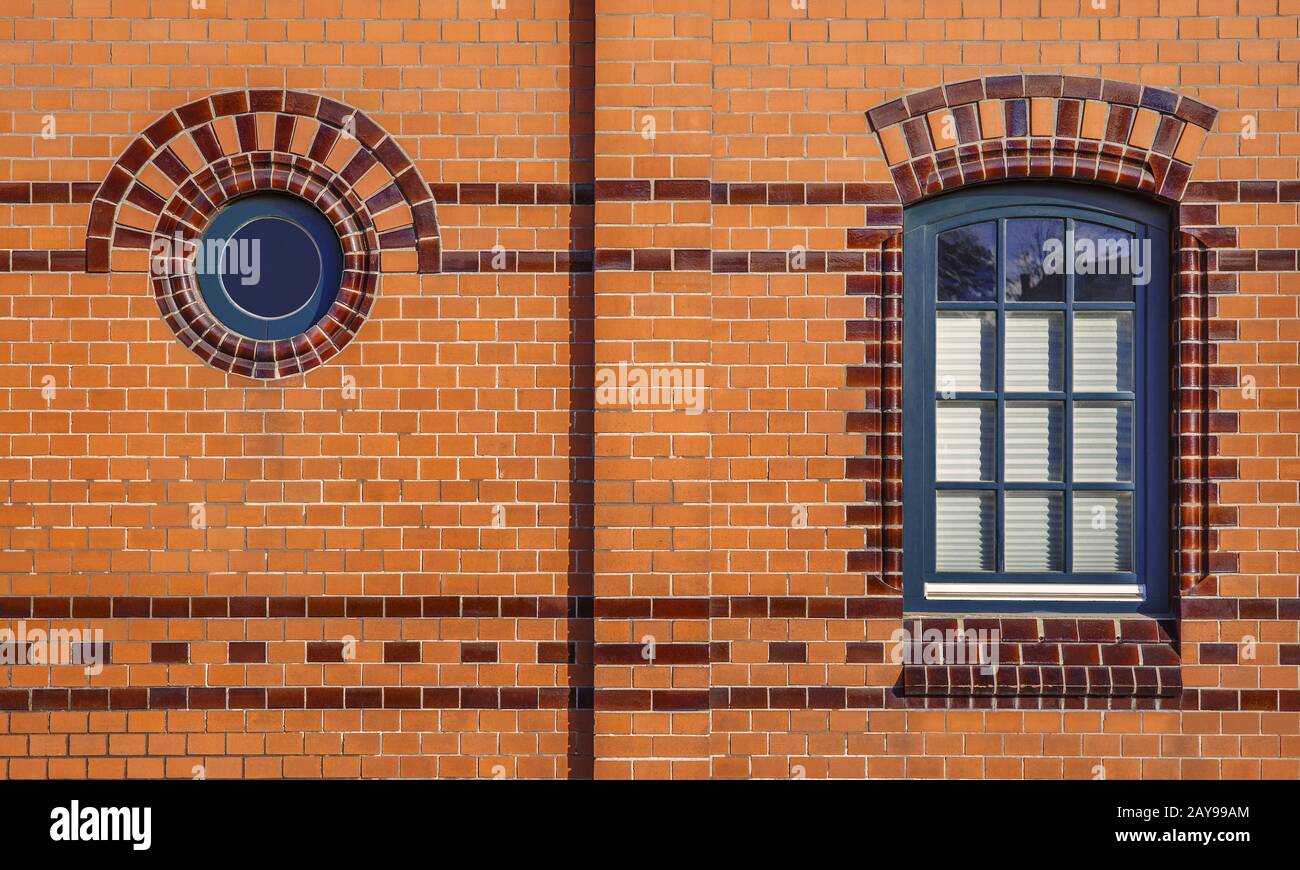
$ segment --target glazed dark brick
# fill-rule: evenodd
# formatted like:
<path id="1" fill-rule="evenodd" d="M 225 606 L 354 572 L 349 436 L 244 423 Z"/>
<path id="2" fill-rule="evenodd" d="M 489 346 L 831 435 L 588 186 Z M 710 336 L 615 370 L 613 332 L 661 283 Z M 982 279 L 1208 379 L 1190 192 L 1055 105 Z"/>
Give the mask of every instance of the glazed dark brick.
<path id="1" fill-rule="evenodd" d="M 807 648 L 805 643 L 773 643 L 768 645 L 769 660 L 775 663 L 801 663 L 807 661 Z"/>
<path id="2" fill-rule="evenodd" d="M 262 663 L 266 661 L 266 644 L 262 642 L 242 641 L 240 642 L 231 642 L 228 647 L 228 658 L 231 663 Z"/>
<path id="3" fill-rule="evenodd" d="M 340 642 L 308 642 L 306 646 L 306 658 L 308 662 L 323 663 L 334 663 L 343 661 L 344 644 Z"/>
<path id="4" fill-rule="evenodd" d="M 498 661 L 498 647 L 497 643 L 476 642 L 461 644 L 461 661 L 468 663 L 493 663 Z"/>
<path id="5" fill-rule="evenodd" d="M 421 658 L 419 642 L 405 642 L 391 641 L 384 644 L 384 661 L 392 663 L 404 662 L 409 663 L 419 662 Z"/>
<path id="6" fill-rule="evenodd" d="M 1200 662 L 1204 664 L 1236 664 L 1238 660 L 1236 644 L 1216 644 L 1202 643 L 1197 646 Z"/>
<path id="7" fill-rule="evenodd" d="M 182 642 L 156 642 L 151 644 L 151 660 L 156 663 L 168 664 L 175 663 L 186 663 L 189 658 L 189 644 Z"/>

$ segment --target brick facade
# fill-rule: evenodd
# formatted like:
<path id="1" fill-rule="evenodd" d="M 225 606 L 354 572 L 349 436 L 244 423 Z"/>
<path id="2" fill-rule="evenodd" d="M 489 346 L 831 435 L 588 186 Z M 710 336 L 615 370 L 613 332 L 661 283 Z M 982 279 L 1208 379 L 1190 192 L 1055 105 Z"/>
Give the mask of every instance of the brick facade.
<path id="1" fill-rule="evenodd" d="M 311 3 L 156 0 L 137 16 L 119 3 L 21 0 L 0 21 L 0 331 L 0 628 L 102 628 L 109 660 L 95 677 L 69 666 L 0 665 L 0 775 L 11 777 L 387 777 L 1299 778 L 1300 774 L 1300 602 L 1298 546 L 1297 118 L 1300 6 L 1291 0 L 1243 0 L 1221 13 L 1186 2 L 926 2 L 803 0 L 350 0 L 319 18 Z M 1172 553 L 1175 618 L 967 616 L 960 627 L 1001 630 L 999 670 L 891 661 L 892 634 L 908 623 L 902 593 L 902 215 L 910 202 L 1004 177 L 1054 179 L 1132 190 L 1172 209 Z M 285 190 L 315 202 L 338 229 L 345 255 L 344 291 L 327 321 L 292 340 L 251 342 L 219 327 L 184 278 L 150 275 L 150 244 L 159 237 L 194 238 L 224 201 L 253 190 Z M 603 399 L 602 377 L 620 367 L 698 374 L 709 389 L 700 408 Z M 958 618 L 924 616 L 922 628 L 957 628 Z"/>

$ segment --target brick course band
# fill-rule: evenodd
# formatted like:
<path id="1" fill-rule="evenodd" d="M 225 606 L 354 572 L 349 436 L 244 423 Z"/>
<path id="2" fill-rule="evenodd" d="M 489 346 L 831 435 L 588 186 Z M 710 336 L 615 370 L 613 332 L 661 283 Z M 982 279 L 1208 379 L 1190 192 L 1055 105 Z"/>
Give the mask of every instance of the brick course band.
<path id="1" fill-rule="evenodd" d="M 534 687 L 436 687 L 404 686 L 235 687 L 169 686 L 151 687 L 0 689 L 0 712 L 45 711 L 170 710 L 356 710 L 389 709 L 438 710 L 535 710 L 580 711 L 593 709 L 591 687 L 538 688 Z"/>
<path id="2" fill-rule="evenodd" d="M 219 370 L 259 379 L 279 378 L 308 371 L 336 354 L 356 335 L 372 304 L 381 267 L 389 252 L 405 252 L 408 258 L 391 266 L 417 272 L 438 271 L 440 248 L 433 196 L 417 169 L 396 141 L 365 115 L 332 99 L 290 90 L 242 90 L 216 94 L 188 103 L 156 120 L 123 153 L 100 186 L 91 208 L 86 245 L 86 270 L 92 272 L 149 270 L 162 315 L 184 345 Z M 215 320 L 202 302 L 192 274 L 177 263 L 160 275 L 149 253 L 178 235 L 185 244 L 194 243 L 223 204 L 252 192 L 274 190 L 298 196 L 319 208 L 335 226 L 344 251 L 344 273 L 338 298 L 326 317 L 295 338 L 259 342 L 234 333 Z"/>
<path id="3" fill-rule="evenodd" d="M 1251 697 L 1239 706 L 1206 707 L 1201 698 L 1206 692 L 1186 691 L 1175 697 L 1140 696 L 1040 695 L 944 695 L 906 696 L 889 689 L 869 687 L 789 686 L 785 687 L 718 687 L 711 690 L 711 705 L 714 710 L 761 710 L 782 711 L 805 710 L 831 711 L 844 710 L 1012 710 L 1181 711 L 1256 709 L 1257 698 Z M 1254 693 L 1268 696 L 1269 710 L 1290 711 L 1300 709 L 1300 689 Z M 1224 704 L 1237 704 L 1235 699 L 1221 699 Z M 1216 698 L 1208 700 L 1212 705 L 1222 702 Z"/>
<path id="4" fill-rule="evenodd" d="M 47 250 L 25 250 L 0 250 L 0 272 L 84 272 L 86 263 L 85 251 L 81 249 Z"/>
<path id="5" fill-rule="evenodd" d="M 0 619 L 52 619 L 85 618 L 124 619 L 247 618 L 498 618 L 580 618 L 591 615 L 593 604 L 592 596 L 425 596 L 411 595 L 389 596 L 246 596 L 76 596 L 0 597 Z"/>

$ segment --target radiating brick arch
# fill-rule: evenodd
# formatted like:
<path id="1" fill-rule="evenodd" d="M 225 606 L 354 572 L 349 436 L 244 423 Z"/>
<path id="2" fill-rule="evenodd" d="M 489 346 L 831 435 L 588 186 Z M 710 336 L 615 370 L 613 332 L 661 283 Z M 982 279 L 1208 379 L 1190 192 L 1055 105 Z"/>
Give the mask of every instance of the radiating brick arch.
<path id="1" fill-rule="evenodd" d="M 296 91 L 255 89 L 221 93 L 195 100 L 163 115 L 134 140 L 107 174 L 92 204 L 86 244 L 88 272 L 150 272 L 150 253 L 160 241 L 180 237 L 184 244 L 195 242 L 224 203 L 254 191 L 280 191 L 304 198 L 321 210 L 336 227 L 344 252 L 344 276 L 339 298 L 324 320 L 292 339 L 258 341 L 233 333 L 213 318 L 201 301 L 193 276 L 178 268 L 151 277 L 161 313 L 182 343 L 218 369 L 252 377 L 275 378 L 308 370 L 337 353 L 356 333 L 372 305 L 380 271 L 437 272 L 441 259 L 433 195 L 412 161 L 392 137 L 363 113 L 331 99 Z"/>
<path id="2" fill-rule="evenodd" d="M 868 110 L 871 128 L 877 133 L 901 202 L 906 204 L 960 186 L 1000 180 L 1039 177 L 1102 183 L 1176 202 L 1182 199 L 1204 138 L 1218 111 L 1190 97 L 1143 85 L 1088 77 L 1053 75 L 1001 75 L 944 85 L 916 92 Z"/>

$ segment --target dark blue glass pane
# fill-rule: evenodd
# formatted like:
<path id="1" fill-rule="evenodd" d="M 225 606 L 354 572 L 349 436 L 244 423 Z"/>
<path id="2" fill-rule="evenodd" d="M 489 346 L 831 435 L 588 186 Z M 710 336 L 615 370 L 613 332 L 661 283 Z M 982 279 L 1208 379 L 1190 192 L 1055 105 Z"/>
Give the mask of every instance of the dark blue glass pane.
<path id="1" fill-rule="evenodd" d="M 1150 281 L 1150 240 L 1140 246 L 1129 232 L 1089 222 L 1077 221 L 1075 225 L 1075 299 L 1079 301 L 1132 301 L 1134 283 L 1143 284 Z"/>
<path id="2" fill-rule="evenodd" d="M 311 301 L 320 281 L 322 268 L 321 255 L 311 237 L 297 224 L 278 217 L 258 217 L 243 225 L 228 240 L 223 253 L 221 279 L 227 294 L 236 305 L 255 316 L 270 319 L 286 316 L 300 309 Z"/>
<path id="3" fill-rule="evenodd" d="M 1006 256 L 1005 269 L 1006 301 L 1011 302 L 1034 302 L 1063 301 L 1068 253 L 1065 248 L 1063 220 L 1034 218 L 1030 219 L 1009 219 L 1006 223 Z"/>
<path id="4" fill-rule="evenodd" d="M 942 301 L 991 302 L 996 300 L 996 226 L 992 221 L 953 229 L 939 234 L 937 238 L 937 300 Z"/>
<path id="5" fill-rule="evenodd" d="M 204 267 L 195 273 L 202 297 L 212 315 L 232 331 L 252 339 L 269 340 L 289 338 L 301 334 L 323 318 L 337 299 L 343 276 L 343 257 L 339 238 L 330 220 L 311 204 L 299 198 L 281 193 L 258 193 L 231 202 L 211 221 L 203 236 Z"/>

